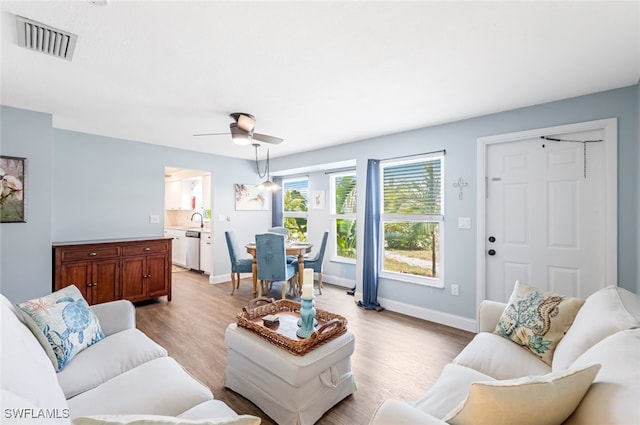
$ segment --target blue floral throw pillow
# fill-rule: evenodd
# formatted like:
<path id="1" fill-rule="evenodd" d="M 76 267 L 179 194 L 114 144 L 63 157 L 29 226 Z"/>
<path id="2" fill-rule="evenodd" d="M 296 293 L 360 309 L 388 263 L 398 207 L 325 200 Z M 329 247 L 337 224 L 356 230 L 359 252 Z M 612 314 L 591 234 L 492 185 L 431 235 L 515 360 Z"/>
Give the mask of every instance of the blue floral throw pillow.
<path id="1" fill-rule="evenodd" d="M 72 285 L 64 288 L 47 296 L 25 302 L 17 305 L 22 311 L 28 326 L 41 343 L 58 372 L 62 370 L 78 352 L 104 338 L 104 334 L 102 330 L 97 317 L 76 287 Z"/>
<path id="2" fill-rule="evenodd" d="M 568 297 L 558 294 L 543 291 L 516 280 L 515 288 L 497 325 L 494 332 L 526 348 L 547 364 L 551 366 L 554 351 L 557 345 L 572 324 L 577 313 L 584 303 L 581 299 Z"/>

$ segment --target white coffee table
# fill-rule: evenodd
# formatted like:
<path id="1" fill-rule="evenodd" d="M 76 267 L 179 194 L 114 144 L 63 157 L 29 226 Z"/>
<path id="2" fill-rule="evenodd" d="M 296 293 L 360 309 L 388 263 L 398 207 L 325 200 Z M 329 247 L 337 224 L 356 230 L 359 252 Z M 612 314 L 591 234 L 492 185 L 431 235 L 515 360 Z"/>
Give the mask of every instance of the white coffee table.
<path id="1" fill-rule="evenodd" d="M 349 332 L 327 342 L 303 356 L 297 356 L 268 342 L 255 333 L 233 323 L 228 326 L 225 333 L 225 341 L 228 348 L 228 363 L 225 375 L 225 386 L 247 398 L 280 425 L 313 424 L 327 411 L 341 400 L 356 391 L 356 383 L 351 371 L 351 363 L 350 359 L 355 347 L 355 337 Z"/>

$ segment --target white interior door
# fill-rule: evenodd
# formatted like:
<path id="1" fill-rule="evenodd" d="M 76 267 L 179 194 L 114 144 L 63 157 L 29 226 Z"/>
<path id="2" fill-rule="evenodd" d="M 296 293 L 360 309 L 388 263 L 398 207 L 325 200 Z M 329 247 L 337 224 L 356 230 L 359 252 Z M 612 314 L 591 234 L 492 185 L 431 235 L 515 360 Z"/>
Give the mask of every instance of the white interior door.
<path id="1" fill-rule="evenodd" d="M 611 246 L 611 214 L 616 212 L 608 204 L 611 181 L 617 179 L 614 172 L 612 177 L 604 127 L 567 133 L 545 133 L 550 137 L 567 140 L 603 140 L 584 144 L 576 142 L 542 140 L 539 135 L 484 144 L 485 163 L 484 214 L 483 242 L 479 240 L 484 272 L 480 280 L 485 282 L 480 292 L 483 298 L 504 302 L 509 299 L 516 279 L 546 290 L 583 298 L 609 284 L 616 284 L 611 278 L 616 275 L 609 250 Z"/>

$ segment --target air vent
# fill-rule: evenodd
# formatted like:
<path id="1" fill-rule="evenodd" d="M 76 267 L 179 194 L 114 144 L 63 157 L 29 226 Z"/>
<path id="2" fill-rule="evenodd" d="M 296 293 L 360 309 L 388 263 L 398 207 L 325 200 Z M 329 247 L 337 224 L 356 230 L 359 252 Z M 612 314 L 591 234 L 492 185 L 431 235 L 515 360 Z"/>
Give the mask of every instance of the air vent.
<path id="1" fill-rule="evenodd" d="M 23 17 L 16 16 L 18 43 L 19 46 L 32 50 L 68 60 L 72 58 L 78 36 Z"/>

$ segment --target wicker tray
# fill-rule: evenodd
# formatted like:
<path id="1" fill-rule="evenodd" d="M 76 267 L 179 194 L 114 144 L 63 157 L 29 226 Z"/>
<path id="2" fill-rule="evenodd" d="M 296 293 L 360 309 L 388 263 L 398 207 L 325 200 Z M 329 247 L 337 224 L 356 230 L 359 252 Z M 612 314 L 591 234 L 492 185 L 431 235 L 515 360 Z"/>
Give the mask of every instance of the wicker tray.
<path id="1" fill-rule="evenodd" d="M 301 356 L 306 354 L 317 347 L 346 332 L 347 318 L 316 308 L 316 319 L 318 323 L 315 331 L 307 338 L 299 338 L 296 334 L 298 327 L 297 323 L 299 319 L 300 303 L 284 299 L 280 300 L 264 297 L 252 299 L 247 307 L 243 307 L 243 312 L 237 315 L 237 325 L 252 331 L 272 344 L 288 351 L 292 354 Z M 273 315 L 278 316 L 278 323 L 265 325 L 262 319 L 265 315 Z"/>

